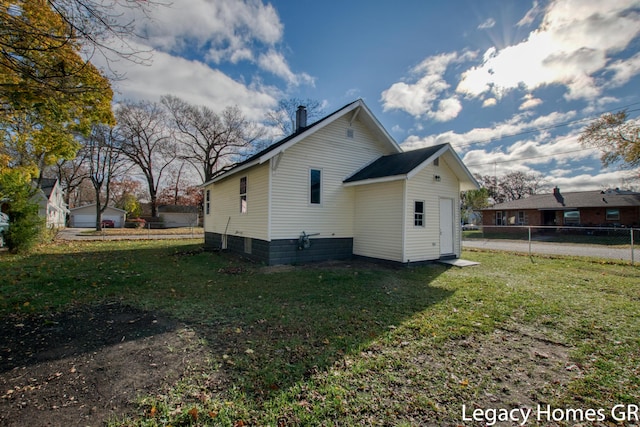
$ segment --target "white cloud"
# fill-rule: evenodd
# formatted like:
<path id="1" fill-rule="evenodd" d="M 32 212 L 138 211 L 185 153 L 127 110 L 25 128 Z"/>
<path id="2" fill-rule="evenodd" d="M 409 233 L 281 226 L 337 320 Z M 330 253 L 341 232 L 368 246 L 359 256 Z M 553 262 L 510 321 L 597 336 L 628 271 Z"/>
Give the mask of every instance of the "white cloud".
<path id="1" fill-rule="evenodd" d="M 158 101 L 162 95 L 169 94 L 177 96 L 194 105 L 205 105 L 218 112 L 227 106 L 237 105 L 251 120 L 261 120 L 265 110 L 276 105 L 280 94 L 276 88 L 254 84 L 248 85 L 235 81 L 220 71 L 212 68 L 204 63 L 173 56 L 162 52 L 154 52 L 153 63 L 149 66 L 142 66 L 126 62 L 119 63 L 121 72 L 126 73 L 126 80 L 112 83 L 118 100 L 124 98 L 138 100 Z"/>
<path id="2" fill-rule="evenodd" d="M 195 53 L 203 57 L 204 61 L 217 65 L 227 62 L 234 64 L 244 61 L 250 62 L 294 85 L 306 83 L 313 85 L 313 79 L 306 73 L 296 74 L 292 72 L 283 54 L 277 50 L 278 44 L 283 41 L 284 27 L 276 10 L 271 4 L 265 4 L 259 0 L 190 0 L 188 6 L 176 3 L 149 8 L 147 16 L 141 15 L 141 10 L 137 8 L 124 8 L 121 20 L 133 19 L 136 24 L 136 31 L 144 37 L 144 43 L 157 51 L 168 53 L 178 57 L 188 53 L 191 57 Z"/>
<path id="3" fill-rule="evenodd" d="M 533 23 L 538 16 L 543 12 L 542 8 L 540 6 L 538 1 L 534 1 L 532 7 L 520 21 L 515 25 L 519 27 L 527 26 Z"/>
<path id="4" fill-rule="evenodd" d="M 528 94 L 523 97 L 524 102 L 520 105 L 519 110 L 523 110 L 532 109 L 542 104 L 543 102 L 540 98 L 535 98 L 532 94 Z"/>
<path id="5" fill-rule="evenodd" d="M 281 53 L 272 49 L 261 55 L 258 60 L 258 65 L 263 69 L 281 78 L 290 84 L 296 86 L 305 83 L 312 85 L 314 84 L 314 79 L 309 75 L 305 73 L 295 74 L 291 71 L 284 57 Z"/>
<path id="6" fill-rule="evenodd" d="M 549 5 L 540 28 L 530 33 L 528 39 L 518 44 L 499 50 L 492 48 L 485 53 L 483 63 L 464 72 L 456 90 L 460 93 L 475 97 L 489 92 L 498 99 L 512 89 L 524 87 L 530 91 L 546 85 L 561 84 L 568 88 L 567 99 L 592 98 L 599 96 L 601 90 L 593 78 L 594 74 L 606 68 L 610 54 L 623 50 L 640 31 L 640 15 L 633 10 L 638 4 L 633 0 L 613 0 L 605 2 L 598 0 L 556 0 Z"/>
<path id="7" fill-rule="evenodd" d="M 640 73 L 640 53 L 636 53 L 633 57 L 626 59 L 622 59 L 614 62 L 607 67 L 609 71 L 613 72 L 613 76 L 609 79 L 608 86 L 611 87 L 620 87 L 627 83 L 631 78 Z"/>
<path id="8" fill-rule="evenodd" d="M 492 97 L 484 100 L 482 106 L 483 108 L 490 107 L 497 105 L 497 101 L 496 99 Z"/>
<path id="9" fill-rule="evenodd" d="M 283 34 L 283 26 L 274 7 L 269 4 L 265 5 L 260 1 L 214 0 L 190 0 L 188 4 L 170 3 L 164 6 L 156 6 L 149 9 L 148 16 L 141 15 L 140 8 L 123 8 L 122 20 L 135 19 L 137 32 L 145 37 L 146 43 L 157 49 L 168 52 L 180 51 L 188 44 L 192 47 L 209 49 L 213 57 L 221 60 L 229 58 L 239 49 L 243 49 L 255 42 L 271 46 L 281 41 Z"/>
<path id="10" fill-rule="evenodd" d="M 584 149 L 579 143 L 577 134 L 573 133 L 545 143 L 545 138 L 519 141 L 503 150 L 497 148 L 490 151 L 482 149 L 471 150 L 464 155 L 463 160 L 472 173 L 478 173 L 482 175 L 502 175 L 515 171 L 520 171 L 530 173 L 539 173 L 544 166 L 554 163 L 557 167 L 545 172 L 545 180 L 552 185 L 557 185 L 566 191 L 575 191 L 597 189 L 603 186 L 615 186 L 621 177 L 625 176 L 625 172 L 600 171 L 589 166 L 576 167 L 577 162 L 585 161 L 599 163 L 598 154 L 595 150 Z M 578 177 L 574 176 L 577 172 L 584 172 Z"/>
<path id="11" fill-rule="evenodd" d="M 459 151 L 467 151 L 471 145 L 478 146 L 482 146 L 509 136 L 520 134 L 524 132 L 538 132 L 542 129 L 572 120 L 576 115 L 576 111 L 570 111 L 565 113 L 556 112 L 530 120 L 527 113 L 518 114 L 506 121 L 494 124 L 490 127 L 476 128 L 464 133 L 459 133 L 452 131 L 448 131 L 440 134 L 430 135 L 422 137 L 414 135 L 409 136 L 402 144 L 403 148 L 406 150 L 416 149 L 443 143 L 450 143 Z"/>
<path id="12" fill-rule="evenodd" d="M 442 95 L 446 93 L 450 86 L 444 78 L 444 74 L 450 64 L 464 61 L 476 55 L 471 52 L 466 52 L 462 55 L 452 52 L 429 57 L 423 61 L 411 70 L 412 75 L 419 77 L 415 83 L 397 82 L 388 89 L 382 92 L 383 111 L 387 111 L 397 109 L 405 111 L 416 118 L 425 117 L 438 121 L 447 121 L 456 117 L 462 108 L 460 101 L 455 96 L 439 100 Z"/>
<path id="13" fill-rule="evenodd" d="M 487 20 L 480 24 L 477 28 L 480 29 L 488 29 L 493 28 L 496 24 L 496 23 L 495 19 L 491 18 L 488 18 Z"/>

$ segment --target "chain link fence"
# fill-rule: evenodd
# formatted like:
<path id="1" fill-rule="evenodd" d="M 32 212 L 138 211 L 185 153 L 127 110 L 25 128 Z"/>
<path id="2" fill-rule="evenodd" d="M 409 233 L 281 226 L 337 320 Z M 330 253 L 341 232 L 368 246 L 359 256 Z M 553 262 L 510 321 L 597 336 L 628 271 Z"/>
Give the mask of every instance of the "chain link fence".
<path id="1" fill-rule="evenodd" d="M 527 252 L 531 255 L 538 254 L 548 254 L 586 256 L 600 258 L 625 260 L 634 265 L 640 261 L 640 229 L 619 227 L 537 226 L 482 226 L 475 229 L 470 229 L 463 230 L 463 246 L 470 247 Z"/>

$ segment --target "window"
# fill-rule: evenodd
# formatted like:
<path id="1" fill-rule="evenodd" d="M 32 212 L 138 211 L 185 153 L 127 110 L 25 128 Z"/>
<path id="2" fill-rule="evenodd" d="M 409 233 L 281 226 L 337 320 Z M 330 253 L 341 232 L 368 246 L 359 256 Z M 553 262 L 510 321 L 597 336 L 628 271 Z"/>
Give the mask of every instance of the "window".
<path id="1" fill-rule="evenodd" d="M 419 227 L 424 227 L 424 201 L 414 201 L 414 226 Z"/>
<path id="2" fill-rule="evenodd" d="M 247 177 L 244 177 L 240 178 L 240 213 L 243 214 L 247 213 Z"/>
<path id="3" fill-rule="evenodd" d="M 507 225 L 506 222 L 506 212 L 502 211 L 497 211 L 495 215 L 496 215 L 495 220 L 495 224 L 498 225 Z"/>
<path id="4" fill-rule="evenodd" d="M 577 211 L 565 211 L 564 214 L 564 224 L 574 224 L 576 225 L 580 223 L 580 212 L 576 210 Z"/>
<path id="5" fill-rule="evenodd" d="M 311 204 L 321 204 L 321 192 L 322 188 L 321 181 L 321 170 L 315 169 L 310 169 L 310 198 L 309 200 Z"/>
<path id="6" fill-rule="evenodd" d="M 620 220 L 620 216 L 619 209 L 606 209 L 606 220 Z"/>
<path id="7" fill-rule="evenodd" d="M 205 211 L 208 216 L 210 213 L 210 190 L 206 190 L 205 203 Z"/>
<path id="8" fill-rule="evenodd" d="M 526 219 L 525 212 L 523 211 L 518 211 L 518 225 L 525 225 L 526 223 Z"/>
<path id="9" fill-rule="evenodd" d="M 438 165 L 439 167 L 439 157 L 435 159 L 434 158 L 433 165 L 437 167 Z"/>

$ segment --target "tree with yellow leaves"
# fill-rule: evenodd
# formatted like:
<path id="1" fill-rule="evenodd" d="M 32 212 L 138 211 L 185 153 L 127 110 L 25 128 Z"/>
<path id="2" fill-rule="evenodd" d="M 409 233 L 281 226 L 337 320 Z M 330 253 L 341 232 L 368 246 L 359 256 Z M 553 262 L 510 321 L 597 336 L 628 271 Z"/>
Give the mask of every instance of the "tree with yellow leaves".
<path id="1" fill-rule="evenodd" d="M 0 135 L 2 142 L 0 153 L 9 162 L 5 167 L 22 169 L 25 174 L 36 178 L 42 168 L 64 158 L 74 158 L 79 147 L 74 135 L 88 132 L 94 123 L 114 124 L 114 119 L 111 109 L 112 93 L 109 80 L 93 65 L 80 55 L 82 45 L 73 35 L 74 28 L 44 0 L 0 0 Z"/>
<path id="2" fill-rule="evenodd" d="M 82 40 L 76 36 L 76 26 L 55 8 L 55 4 L 46 0 L 0 0 L 0 200 L 9 201 L 10 230 L 9 248 L 16 251 L 30 246 L 38 234 L 31 232 L 37 222 L 37 207 L 34 212 L 32 197 L 36 192 L 31 180 L 39 178 L 43 168 L 61 159 L 74 159 L 80 146 L 75 136 L 88 133 L 95 123 L 111 125 L 115 123 L 111 107 L 112 93 L 109 80 L 92 64 L 82 56 Z"/>

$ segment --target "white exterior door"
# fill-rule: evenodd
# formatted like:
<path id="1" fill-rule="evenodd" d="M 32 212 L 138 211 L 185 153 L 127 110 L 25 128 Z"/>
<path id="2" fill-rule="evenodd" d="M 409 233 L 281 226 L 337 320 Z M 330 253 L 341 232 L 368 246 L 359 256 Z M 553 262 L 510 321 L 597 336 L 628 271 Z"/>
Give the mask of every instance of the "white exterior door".
<path id="1" fill-rule="evenodd" d="M 440 229 L 440 255 L 450 255 L 454 253 L 454 222 L 453 199 L 440 199 L 440 213 L 439 217 Z"/>

